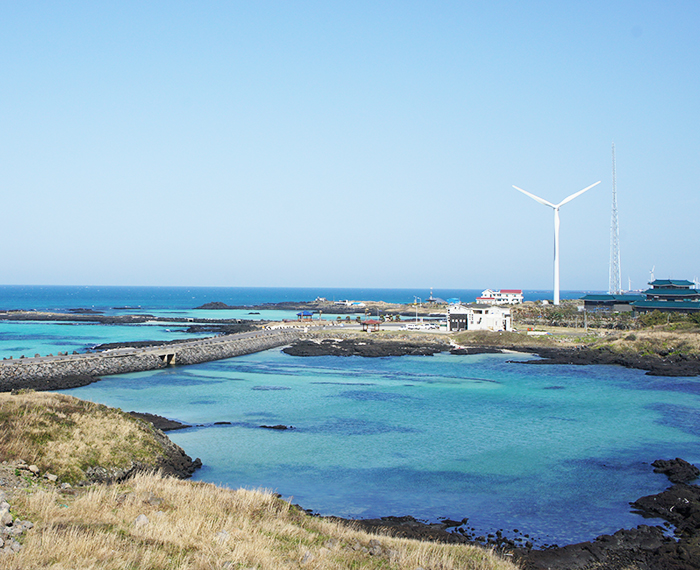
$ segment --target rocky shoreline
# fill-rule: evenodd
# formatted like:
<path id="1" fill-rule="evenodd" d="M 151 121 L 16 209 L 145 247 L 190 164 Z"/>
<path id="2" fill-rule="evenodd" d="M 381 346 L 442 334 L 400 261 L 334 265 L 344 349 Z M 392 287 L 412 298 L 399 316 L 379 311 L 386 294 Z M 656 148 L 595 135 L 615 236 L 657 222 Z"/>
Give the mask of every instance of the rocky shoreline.
<path id="1" fill-rule="evenodd" d="M 687 356 L 670 354 L 665 356 L 647 355 L 629 352 L 622 353 L 603 348 L 590 349 L 585 347 L 577 348 L 548 348 L 544 347 L 526 348 L 521 347 L 520 350 L 538 354 L 543 360 L 537 360 L 519 361 L 526 364 L 533 365 L 561 364 L 578 365 L 617 365 L 646 371 L 647 375 L 675 377 L 700 375 L 700 359 Z"/>
<path id="2" fill-rule="evenodd" d="M 154 428 L 163 432 L 189 428 L 192 426 L 154 414 L 142 412 L 130 411 L 128 414 L 136 418 L 152 424 Z"/>
<path id="3" fill-rule="evenodd" d="M 674 537 L 669 536 L 668 528 L 641 524 L 633 529 L 622 529 L 611 535 L 602 535 L 591 541 L 564 546 L 546 545 L 540 548 L 534 545 L 535 538 L 518 530 L 515 538 L 506 537 L 503 528 L 478 536 L 474 529 L 469 527 L 468 518 L 457 521 L 446 519 L 438 523 L 424 523 L 410 516 L 388 516 L 375 519 L 343 519 L 336 517 L 328 517 L 376 534 L 388 533 L 392 536 L 448 543 L 480 545 L 495 548 L 504 555 L 511 555 L 521 563 L 523 570 L 566 570 L 575 569 L 622 570 L 637 566 L 650 570 L 700 570 L 700 486 L 689 484 L 700 475 L 699 468 L 679 458 L 668 460 L 656 460 L 651 465 L 654 472 L 665 474 L 673 485 L 661 493 L 640 498 L 630 504 L 633 511 L 647 518 L 661 518 L 674 527 Z M 191 427 L 153 414 L 130 412 L 133 416 L 152 422 L 158 430 L 170 430 Z M 294 429 L 287 426 L 259 426 L 268 429 Z"/>
<path id="4" fill-rule="evenodd" d="M 559 547 L 554 546 L 543 549 L 533 549 L 531 543 L 505 538 L 502 528 L 487 536 L 474 537 L 470 532 L 467 519 L 430 524 L 421 522 L 410 516 L 357 520 L 329 517 L 377 534 L 387 533 L 392 536 L 450 543 L 472 544 L 490 546 L 506 556 L 511 556 L 522 565 L 523 570 L 628 570 L 633 567 L 648 570 L 700 570 L 700 487 L 689 483 L 698 477 L 700 470 L 680 458 L 671 460 L 658 460 L 653 463 L 654 471 L 665 473 L 675 484 L 659 494 L 639 498 L 631 504 L 634 511 L 645 517 L 663 519 L 674 527 L 673 537 L 668 535 L 668 529 L 657 526 L 640 525 L 633 529 L 620 530 L 612 535 L 602 535 L 591 541 Z"/>
<path id="5" fill-rule="evenodd" d="M 510 360 L 511 363 L 533 365 L 552 365 L 556 364 L 577 365 L 617 365 L 646 371 L 647 375 L 672 377 L 693 376 L 700 375 L 700 359 L 689 356 L 674 354 L 662 356 L 629 352 L 615 352 L 606 348 L 566 347 L 549 347 L 533 345 L 492 344 L 456 347 L 437 337 L 431 340 L 424 338 L 412 340 L 405 338 L 376 338 L 361 337 L 301 339 L 284 349 L 285 353 L 295 356 L 355 356 L 376 357 L 414 355 L 430 355 L 447 351 L 456 355 L 464 355 L 518 352 L 539 355 L 541 359 Z"/>
<path id="6" fill-rule="evenodd" d="M 448 351 L 452 347 L 449 343 L 437 340 L 433 342 L 401 340 L 385 340 L 369 338 L 325 338 L 321 339 L 299 339 L 291 345 L 282 349 L 286 354 L 305 357 L 312 356 L 349 356 L 380 357 L 414 355 L 430 356 L 436 353 Z"/>

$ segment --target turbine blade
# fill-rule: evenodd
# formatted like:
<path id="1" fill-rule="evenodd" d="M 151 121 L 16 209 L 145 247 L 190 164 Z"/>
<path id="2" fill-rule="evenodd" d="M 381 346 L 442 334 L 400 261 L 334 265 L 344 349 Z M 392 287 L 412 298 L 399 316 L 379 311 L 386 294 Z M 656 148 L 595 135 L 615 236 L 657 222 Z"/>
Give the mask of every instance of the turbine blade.
<path id="1" fill-rule="evenodd" d="M 550 202 L 532 194 L 514 185 L 512 186 L 517 190 L 521 192 L 538 202 L 544 205 L 554 208 L 558 207 L 556 206 Z"/>
<path id="2" fill-rule="evenodd" d="M 569 202 L 582 194 L 593 187 L 601 183 L 599 181 L 575 193 L 566 198 L 556 206 L 558 208 Z"/>

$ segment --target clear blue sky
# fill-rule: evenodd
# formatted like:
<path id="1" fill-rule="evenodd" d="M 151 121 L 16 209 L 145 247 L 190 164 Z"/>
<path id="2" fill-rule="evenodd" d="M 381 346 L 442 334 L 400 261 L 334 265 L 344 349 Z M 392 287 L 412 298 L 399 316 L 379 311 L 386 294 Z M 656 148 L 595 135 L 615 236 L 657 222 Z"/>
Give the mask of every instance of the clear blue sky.
<path id="1" fill-rule="evenodd" d="M 643 287 L 653 265 L 658 279 L 700 277 L 698 230 L 700 206 L 700 5 L 697 1 L 483 2 L 289 2 L 256 0 L 243 2 L 0 2 L 0 185 L 3 200 L 1 284 L 328 286 L 548 289 L 552 282 L 553 212 L 512 189 L 513 183 L 554 203 L 600 179 L 603 183 L 561 209 L 561 289 L 608 289 L 611 194 L 611 142 L 615 142 L 623 286 Z"/>

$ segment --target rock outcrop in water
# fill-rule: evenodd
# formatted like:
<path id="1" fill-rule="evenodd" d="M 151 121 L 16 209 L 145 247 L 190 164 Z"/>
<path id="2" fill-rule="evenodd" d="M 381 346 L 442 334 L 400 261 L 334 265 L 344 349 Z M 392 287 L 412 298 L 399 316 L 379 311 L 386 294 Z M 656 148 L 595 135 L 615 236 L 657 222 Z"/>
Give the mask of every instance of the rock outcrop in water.
<path id="1" fill-rule="evenodd" d="M 299 340 L 282 350 L 291 356 L 352 356 L 375 357 L 414 355 L 429 355 L 450 350 L 451 346 L 447 343 L 437 340 L 432 342 L 418 341 L 373 339 L 369 338 L 361 340 L 356 338 L 330 339 L 326 338 L 322 340 Z"/>
<path id="2" fill-rule="evenodd" d="M 543 360 L 530 360 L 523 363 L 530 365 L 564 364 L 577 365 L 618 365 L 631 368 L 646 370 L 648 375 L 676 377 L 700 375 L 700 359 L 685 355 L 669 355 L 665 357 L 629 352 L 622 353 L 600 348 L 551 348 L 540 347 L 523 349 L 538 354 Z"/>
<path id="3" fill-rule="evenodd" d="M 655 473 L 662 473 L 666 475 L 672 483 L 688 483 L 696 479 L 700 476 L 700 469 L 680 458 L 670 460 L 657 460 L 652 463 Z"/>
<path id="4" fill-rule="evenodd" d="M 515 541 L 505 537 L 501 531 L 475 538 L 468 527 L 468 519 L 428 524 L 409 516 L 351 521 L 365 531 L 390 534 L 394 536 L 451 543 L 487 544 L 506 554 L 513 556 L 525 570 L 700 570 L 700 487 L 686 482 L 676 484 L 660 494 L 643 497 L 631 504 L 634 510 L 645 517 L 663 519 L 675 527 L 674 537 L 669 536 L 667 529 L 658 526 L 640 525 L 636 529 L 620 530 L 611 535 L 602 535 L 591 541 L 561 547 L 553 546 L 540 550 L 533 550 L 529 543 L 526 548 L 519 547 Z M 655 461 L 652 465 L 669 476 L 689 481 L 697 477 L 697 468 L 681 459 Z"/>
<path id="5" fill-rule="evenodd" d="M 134 417 L 151 423 L 155 428 L 164 432 L 188 428 L 192 426 L 166 418 L 155 414 L 130 411 L 129 414 Z"/>
<path id="6" fill-rule="evenodd" d="M 700 486 L 683 483 L 678 483 L 661 493 L 641 498 L 631 504 L 635 511 L 646 517 L 663 519 L 675 527 L 674 538 L 667 536 L 664 528 L 641 525 L 634 529 L 618 531 L 612 535 L 603 535 L 593 541 L 539 551 L 532 551 L 520 554 L 524 570 L 561 570 L 578 569 L 623 570 L 634 568 L 649 570 L 700 570 Z M 658 460 L 653 463 L 657 471 L 666 473 L 670 480 L 678 479 L 689 481 L 697 478 L 698 469 L 681 459 L 669 460 Z"/>

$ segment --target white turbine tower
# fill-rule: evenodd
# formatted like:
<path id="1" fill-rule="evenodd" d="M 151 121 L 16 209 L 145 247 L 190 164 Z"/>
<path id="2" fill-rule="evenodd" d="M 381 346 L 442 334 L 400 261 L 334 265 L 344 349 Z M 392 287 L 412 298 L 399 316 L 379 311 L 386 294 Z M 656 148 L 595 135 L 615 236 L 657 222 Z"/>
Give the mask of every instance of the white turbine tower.
<path id="1" fill-rule="evenodd" d="M 556 205 L 552 203 L 513 185 L 515 189 L 523 193 L 538 202 L 546 206 L 553 208 L 554 212 L 554 298 L 553 300 L 555 305 L 560 305 L 559 268 L 559 230 L 560 224 L 559 211 L 560 207 L 576 198 L 591 188 L 599 184 L 599 181 L 569 196 Z"/>

